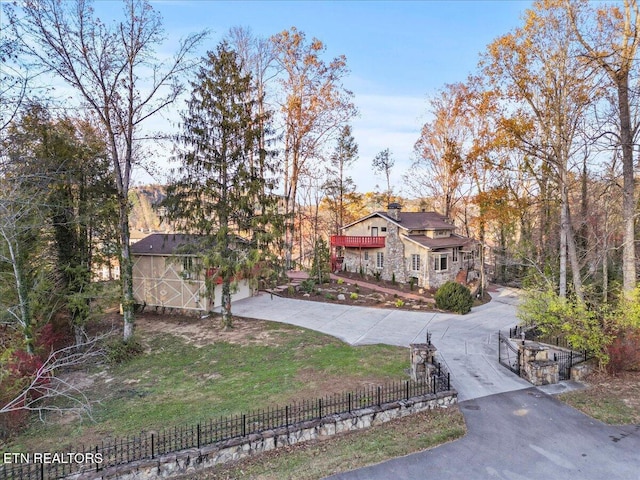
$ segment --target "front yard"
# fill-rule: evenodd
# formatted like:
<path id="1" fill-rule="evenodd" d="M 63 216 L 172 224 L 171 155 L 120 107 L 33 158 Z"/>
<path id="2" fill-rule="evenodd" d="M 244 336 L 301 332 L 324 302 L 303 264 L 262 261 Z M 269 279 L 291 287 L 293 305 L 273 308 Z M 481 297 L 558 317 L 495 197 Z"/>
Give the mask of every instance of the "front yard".
<path id="1" fill-rule="evenodd" d="M 309 399 L 408 378 L 406 371 L 409 365 L 408 350 L 404 348 L 376 345 L 352 347 L 332 337 L 293 326 L 249 319 L 236 318 L 233 330 L 221 331 L 218 319 L 198 319 L 167 315 L 145 314 L 137 318 L 137 332 L 146 352 L 120 366 L 96 365 L 87 370 L 66 373 L 68 380 L 83 386 L 87 395 L 94 403 L 93 420 L 66 416 L 50 415 L 43 424 L 35 418 L 25 433 L 13 438 L 3 451 L 59 451 L 97 444 L 105 439 L 193 424 L 206 419 L 245 413 L 249 411 L 286 404 L 296 400 Z M 454 413 L 449 413 L 453 427 L 447 426 L 444 432 L 430 430 L 429 423 L 424 424 L 428 443 L 463 435 L 464 423 L 456 408 Z M 380 430 L 375 442 L 390 435 L 398 437 L 397 442 L 402 444 L 402 432 L 391 426 Z M 397 450 L 393 447 L 386 455 L 395 455 Z M 425 448 L 409 444 L 408 449 Z"/>

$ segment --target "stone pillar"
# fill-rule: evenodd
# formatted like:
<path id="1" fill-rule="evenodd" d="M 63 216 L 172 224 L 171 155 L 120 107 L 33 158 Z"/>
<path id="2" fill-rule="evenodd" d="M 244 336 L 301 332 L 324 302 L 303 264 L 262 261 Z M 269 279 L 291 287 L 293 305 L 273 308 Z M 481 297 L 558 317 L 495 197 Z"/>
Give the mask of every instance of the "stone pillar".
<path id="1" fill-rule="evenodd" d="M 433 345 L 425 343 L 419 344 L 410 344 L 411 377 L 415 381 L 421 381 L 430 378 L 435 368 L 434 364 L 435 354 L 437 350 Z"/>
<path id="2" fill-rule="evenodd" d="M 525 342 L 525 344 L 519 346 L 521 366 L 521 375 L 524 379 L 537 386 L 541 385 L 554 384 L 559 383 L 559 363 L 548 359 L 548 347 L 546 347 L 534 342 Z"/>

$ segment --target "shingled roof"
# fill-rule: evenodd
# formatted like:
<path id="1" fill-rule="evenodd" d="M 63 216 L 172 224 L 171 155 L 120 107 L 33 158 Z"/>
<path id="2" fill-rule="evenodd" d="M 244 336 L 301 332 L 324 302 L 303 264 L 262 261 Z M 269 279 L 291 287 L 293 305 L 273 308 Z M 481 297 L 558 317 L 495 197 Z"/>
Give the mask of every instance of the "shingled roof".
<path id="1" fill-rule="evenodd" d="M 198 240 L 202 238 L 197 235 L 192 235 L 172 233 L 157 233 L 149 235 L 143 239 L 131 245 L 131 253 L 134 255 L 154 255 L 165 256 L 177 254 L 180 248 L 180 253 L 186 254 L 185 250 L 189 250 L 188 246 L 193 244 L 193 251 L 197 251 L 197 246 Z"/>
<path id="2" fill-rule="evenodd" d="M 409 235 L 404 237 L 421 245 L 427 247 L 432 250 L 435 250 L 454 247 L 465 247 L 470 250 L 475 245 L 475 241 L 469 238 L 454 234 L 449 237 L 443 238 L 431 238 L 424 235 Z"/>
<path id="3" fill-rule="evenodd" d="M 397 221 L 386 212 L 380 212 L 375 213 L 389 220 L 398 224 L 402 227 L 409 230 L 434 230 L 447 229 L 449 230 L 455 227 L 451 223 L 447 221 L 447 217 L 436 212 L 398 212 L 399 218 Z"/>
<path id="4" fill-rule="evenodd" d="M 427 212 L 406 212 L 398 211 L 398 220 L 390 216 L 388 212 L 381 211 L 377 211 L 354 222 L 342 228 L 347 228 L 375 216 L 379 216 L 387 220 L 396 224 L 400 227 L 407 230 L 451 230 L 456 228 L 450 223 L 445 216 L 433 211 Z"/>

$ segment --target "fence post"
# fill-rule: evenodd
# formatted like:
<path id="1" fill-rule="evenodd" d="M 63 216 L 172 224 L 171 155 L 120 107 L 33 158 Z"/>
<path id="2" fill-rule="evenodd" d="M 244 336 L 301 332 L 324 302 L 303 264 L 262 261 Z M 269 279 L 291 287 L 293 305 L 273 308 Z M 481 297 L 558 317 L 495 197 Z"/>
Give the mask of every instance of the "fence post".
<path id="1" fill-rule="evenodd" d="M 197 448 L 200 449 L 201 443 L 201 427 L 199 422 L 197 425 Z"/>
<path id="2" fill-rule="evenodd" d="M 447 390 L 451 390 L 450 385 L 450 374 L 448 371 L 447 376 Z"/>
<path id="3" fill-rule="evenodd" d="M 410 398 L 409 395 L 409 382 L 407 379 L 406 384 L 406 399 L 408 400 Z"/>
<path id="4" fill-rule="evenodd" d="M 319 411 L 319 418 L 323 417 L 322 416 L 322 398 L 320 398 L 318 399 Z"/>
<path id="5" fill-rule="evenodd" d="M 350 391 L 348 394 L 348 410 L 350 414 L 352 410 L 352 395 Z"/>
<path id="6" fill-rule="evenodd" d="M 382 387 L 378 386 L 377 391 L 377 397 L 378 403 L 377 401 L 379 408 L 381 405 L 381 388 Z"/>
<path id="7" fill-rule="evenodd" d="M 155 455 L 154 448 L 154 435 L 152 432 L 151 437 L 151 457 L 153 460 Z"/>
<path id="8" fill-rule="evenodd" d="M 289 425 L 289 407 L 287 404 L 285 407 L 285 421 L 287 428 Z"/>
<path id="9" fill-rule="evenodd" d="M 242 417 L 242 435 L 243 437 L 246 436 L 246 414 L 243 414 Z"/>

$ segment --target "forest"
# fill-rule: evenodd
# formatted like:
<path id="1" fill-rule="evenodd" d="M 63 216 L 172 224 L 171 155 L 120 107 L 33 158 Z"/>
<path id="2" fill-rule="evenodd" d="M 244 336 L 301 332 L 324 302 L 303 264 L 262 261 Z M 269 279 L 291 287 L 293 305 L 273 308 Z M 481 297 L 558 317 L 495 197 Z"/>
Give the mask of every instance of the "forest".
<path id="1" fill-rule="evenodd" d="M 350 72 L 346 56 L 328 57 L 326 44 L 293 27 L 263 39 L 244 27 L 233 27 L 217 45 L 208 44 L 209 31 L 187 35 L 168 57 L 159 55 L 164 34 L 161 16 L 147 0 L 124 0 L 121 20 L 112 24 L 102 23 L 87 0 L 27 0 L 1 6 L 6 23 L 0 36 L 0 326 L 0 413 L 42 408 L 43 399 L 60 394 L 61 387 L 47 377 L 61 363 L 94 351 L 90 327 L 106 307 L 120 304 L 123 316 L 122 342 L 133 339 L 135 322 L 130 245 L 132 230 L 177 231 L 207 235 L 215 240 L 201 246 L 206 252 L 201 268 L 210 269 L 223 286 L 223 324 L 232 327 L 230 293 L 235 276 L 255 276 L 267 284 L 277 282 L 289 268 L 309 268 L 328 236 L 358 218 L 398 201 L 410 209 L 434 210 L 452 218 L 459 232 L 480 241 L 483 261 L 497 283 L 521 287 L 527 291 L 520 315 L 523 321 L 566 336 L 576 348 L 593 350 L 601 364 L 621 369 L 639 367 L 640 292 L 637 288 L 637 140 L 640 123 L 640 8 L 636 0 L 605 3 L 576 0 L 539 0 L 530 5 L 520 26 L 495 39 L 480 54 L 479 66 L 467 77 L 430 93 L 410 169 L 403 174 L 402 189 L 390 181 L 395 159 L 390 149 L 381 150 L 369 163 L 384 182 L 375 192 L 358 192 L 352 168 L 359 154 L 351 123 L 358 113 L 358 98 L 343 85 Z M 177 165 L 165 186 L 134 187 L 132 176 L 136 168 L 154 169 L 153 147 L 170 144 Z M 170 133 L 152 133 L 146 125 L 172 107 L 180 112 L 180 128 Z M 120 281 L 97 281 L 95 271 L 116 261 L 119 267 Z M 63 84 L 74 96 L 63 98 L 44 78 Z M 201 59 L 195 52 L 204 46 L 209 51 Z"/>

